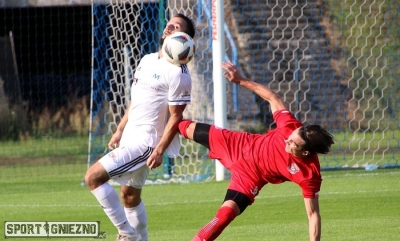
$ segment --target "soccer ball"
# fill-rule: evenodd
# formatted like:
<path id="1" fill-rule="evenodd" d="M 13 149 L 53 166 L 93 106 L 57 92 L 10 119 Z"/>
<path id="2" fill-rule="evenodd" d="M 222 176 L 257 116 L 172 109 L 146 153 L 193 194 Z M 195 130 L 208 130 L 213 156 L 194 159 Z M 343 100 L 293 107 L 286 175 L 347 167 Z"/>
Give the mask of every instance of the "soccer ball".
<path id="1" fill-rule="evenodd" d="M 163 43 L 162 50 L 163 57 L 164 57 L 170 62 L 177 65 L 181 65 L 186 64 L 191 61 L 195 53 L 195 44 L 192 38 L 188 34 L 181 32 L 176 32 L 166 37 Z"/>

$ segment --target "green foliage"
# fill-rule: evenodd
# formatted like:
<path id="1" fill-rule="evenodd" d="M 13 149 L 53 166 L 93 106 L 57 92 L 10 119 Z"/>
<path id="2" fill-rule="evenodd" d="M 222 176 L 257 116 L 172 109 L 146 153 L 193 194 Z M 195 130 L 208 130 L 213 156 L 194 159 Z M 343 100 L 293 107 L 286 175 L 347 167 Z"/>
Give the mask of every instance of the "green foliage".
<path id="1" fill-rule="evenodd" d="M 398 236 L 400 210 L 397 203 L 400 198 L 400 169 L 388 169 L 371 172 L 361 171 L 331 171 L 323 172 L 323 182 L 320 198 L 323 231 L 322 240 L 396 240 Z M 68 171 L 64 174 L 52 174 L 52 168 L 46 167 L 31 167 L 31 173 L 48 172 L 48 176 L 32 175 L 6 180 L 2 179 L 0 184 L 3 188 L 0 194 L 0 220 L 5 221 L 101 221 L 100 230 L 106 232 L 107 238 L 102 240 L 115 240 L 116 231 L 93 196 L 87 188 L 80 185 L 85 170 L 83 166 L 73 172 Z M 228 181 L 191 184 L 147 185 L 143 190 L 143 197 L 148 211 L 150 240 L 159 241 L 189 241 L 203 225 L 210 221 L 223 200 Z M 261 240 L 308 240 L 307 219 L 301 194 L 299 187 L 291 183 L 285 183 L 280 185 L 267 185 L 260 193 L 255 202 L 224 231 L 218 240 L 224 241 Z M 4 229 L 0 228 L 0 236 L 4 237 Z M 72 239 L 57 238 L 58 241 L 68 241 Z M 30 241 L 43 240 L 30 237 Z M 65 170 L 71 169 L 66 163 Z M 25 239 L 12 239 L 17 241 Z"/>
<path id="2" fill-rule="evenodd" d="M 12 112 L 12 111 L 7 108 L 3 108 L 6 106 L 1 104 L 0 107 L 0 115 L 2 116 L 0 119 L 0 139 L 3 140 L 17 140 L 18 138 L 18 131 L 16 127 L 15 117 Z"/>
<path id="3" fill-rule="evenodd" d="M 57 137 L 48 135 L 37 138 L 30 138 L 24 141 L 5 141 L 1 142 L 0 149 L 2 153 L 2 157 L 0 159 L 0 163 L 2 158 L 26 158 L 43 157 L 54 156 L 77 155 L 83 155 L 87 154 L 88 148 L 88 136 L 82 136 L 78 135 L 63 137 Z"/>

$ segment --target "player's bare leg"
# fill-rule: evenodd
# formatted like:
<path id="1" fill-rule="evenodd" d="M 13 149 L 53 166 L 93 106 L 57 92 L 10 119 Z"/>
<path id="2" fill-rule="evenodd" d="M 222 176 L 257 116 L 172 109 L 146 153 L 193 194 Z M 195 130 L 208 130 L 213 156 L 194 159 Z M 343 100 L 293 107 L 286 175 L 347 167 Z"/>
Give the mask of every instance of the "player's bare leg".
<path id="1" fill-rule="evenodd" d="M 140 234 L 143 241 L 148 241 L 148 232 L 147 228 L 148 220 L 147 213 L 144 204 L 141 199 L 141 190 L 130 186 L 121 186 L 121 196 L 124 206 L 125 213 L 128 220 L 131 226 Z"/>
<path id="2" fill-rule="evenodd" d="M 249 205 L 250 201 L 245 195 L 236 191 L 232 190 L 228 190 L 224 202 L 217 212 L 215 216 L 211 221 L 201 228 L 197 234 L 191 241 L 204 241 L 215 240 L 230 223 Z M 201 123 L 195 123 L 189 120 L 182 120 L 178 126 L 179 131 L 181 135 L 188 139 L 194 140 L 208 148 L 210 148 L 209 141 L 209 135 L 210 125 Z M 237 203 L 240 203 L 240 207 L 239 207 Z"/>
<path id="3" fill-rule="evenodd" d="M 231 200 L 226 200 L 218 210 L 215 216 L 211 221 L 201 228 L 192 241 L 210 241 L 215 240 L 230 223 L 234 220 L 236 216 L 240 214 L 239 208 L 235 202 Z"/>
<path id="4" fill-rule="evenodd" d="M 102 165 L 98 162 L 95 162 L 87 171 L 85 177 L 85 181 L 89 189 L 92 191 L 105 183 L 109 180 L 109 176 L 107 172 Z"/>
<path id="5" fill-rule="evenodd" d="M 109 177 L 108 173 L 104 168 L 101 163 L 97 162 L 89 168 L 86 173 L 85 177 L 85 181 L 89 188 L 100 204 L 103 208 L 104 211 L 114 225 L 118 230 L 119 236 L 118 234 L 117 240 L 139 240 L 135 231 L 130 225 L 125 214 L 124 209 L 120 203 L 120 200 L 118 195 L 114 188 L 108 183 Z"/>

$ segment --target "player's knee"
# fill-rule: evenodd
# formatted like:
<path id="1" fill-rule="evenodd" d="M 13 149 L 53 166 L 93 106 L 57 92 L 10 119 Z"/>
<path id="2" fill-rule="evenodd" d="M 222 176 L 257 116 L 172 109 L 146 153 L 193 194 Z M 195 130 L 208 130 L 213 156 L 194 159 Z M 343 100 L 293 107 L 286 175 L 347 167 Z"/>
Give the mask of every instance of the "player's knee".
<path id="1" fill-rule="evenodd" d="M 109 180 L 109 178 L 108 174 L 104 169 L 99 163 L 96 163 L 96 164 L 90 167 L 87 171 L 84 178 L 86 185 L 90 188 L 88 189 L 93 190 L 99 186 L 103 184 Z"/>
<path id="2" fill-rule="evenodd" d="M 121 199 L 125 207 L 131 207 L 135 205 L 133 205 L 135 202 L 135 198 L 136 200 L 135 196 L 124 193 L 121 193 Z"/>
<path id="3" fill-rule="evenodd" d="M 86 172 L 84 179 L 86 184 L 89 188 L 93 185 L 94 177 L 94 176 L 93 172 L 91 168 L 89 168 Z"/>
<path id="4" fill-rule="evenodd" d="M 124 205 L 126 207 L 130 208 L 135 207 L 139 205 L 141 201 L 140 192 L 135 192 L 129 191 L 129 192 L 122 190 L 121 191 L 121 198 Z"/>
<path id="5" fill-rule="evenodd" d="M 239 215 L 244 212 L 244 211 L 251 203 L 251 201 L 249 197 L 242 193 L 234 190 L 228 189 L 225 197 L 224 202 L 232 201 L 233 202 L 236 204 L 236 212 L 238 212 L 237 215 Z"/>
<path id="6" fill-rule="evenodd" d="M 96 181 L 93 174 L 90 170 L 88 170 L 85 175 L 85 182 L 87 186 L 88 186 L 90 190 L 94 190 L 96 187 Z"/>

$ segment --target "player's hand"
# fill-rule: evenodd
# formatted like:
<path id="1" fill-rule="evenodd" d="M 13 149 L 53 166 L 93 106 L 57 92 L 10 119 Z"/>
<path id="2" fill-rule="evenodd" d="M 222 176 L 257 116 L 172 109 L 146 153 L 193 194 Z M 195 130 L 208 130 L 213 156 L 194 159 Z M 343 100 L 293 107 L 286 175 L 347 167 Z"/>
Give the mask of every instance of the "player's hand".
<path id="1" fill-rule="evenodd" d="M 223 74 L 227 80 L 236 84 L 240 84 L 240 82 L 244 79 L 240 73 L 239 72 L 238 68 L 231 62 L 223 62 L 222 64 L 222 68 L 226 70 L 225 71 Z"/>
<path id="2" fill-rule="evenodd" d="M 162 164 L 163 160 L 163 155 L 155 152 L 153 152 L 147 160 L 147 165 L 149 168 L 150 169 L 154 169 L 158 167 Z"/>
<path id="3" fill-rule="evenodd" d="M 108 148 L 111 150 L 113 150 L 118 147 L 119 147 L 120 139 L 122 135 L 122 133 L 117 132 L 115 133 L 114 133 L 110 140 L 108 144 Z"/>

